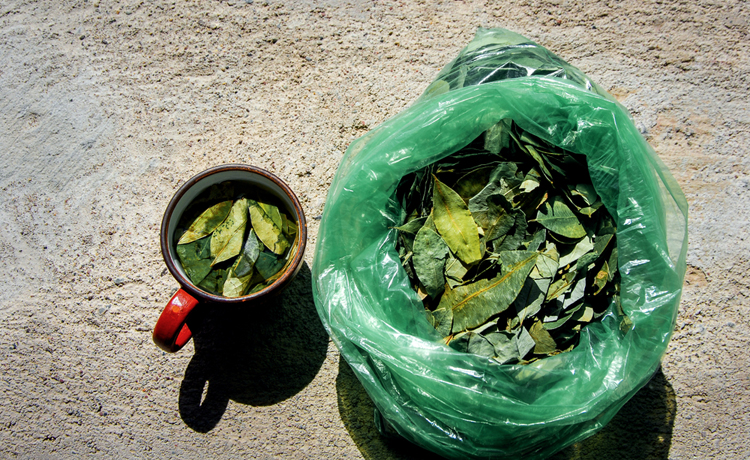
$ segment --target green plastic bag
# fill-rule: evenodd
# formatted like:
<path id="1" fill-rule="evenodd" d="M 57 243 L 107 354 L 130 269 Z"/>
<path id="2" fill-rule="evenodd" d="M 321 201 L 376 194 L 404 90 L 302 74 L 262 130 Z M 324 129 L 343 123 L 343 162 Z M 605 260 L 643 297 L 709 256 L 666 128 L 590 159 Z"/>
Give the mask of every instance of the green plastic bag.
<path id="1" fill-rule="evenodd" d="M 351 144 L 332 183 L 323 213 L 313 267 L 313 287 L 316 306 L 325 327 L 385 419 L 404 438 L 449 458 L 543 458 L 596 432 L 650 379 L 659 365 L 674 328 L 684 275 L 687 244 L 687 204 L 679 187 L 634 126 L 625 109 L 578 70 L 540 46 L 519 35 L 500 29 L 480 29 L 475 38 L 412 106 Z M 577 348 L 527 365 L 501 365 L 480 356 L 455 351 L 444 344 L 427 319 L 422 303 L 410 286 L 395 249 L 396 229 L 404 216 L 393 195 L 401 177 L 456 152 L 500 120 L 511 117 L 522 129 L 568 150 L 586 155 L 592 181 L 606 208 L 616 218 L 622 306 L 634 325 L 623 334 L 614 309 L 582 330 Z"/>

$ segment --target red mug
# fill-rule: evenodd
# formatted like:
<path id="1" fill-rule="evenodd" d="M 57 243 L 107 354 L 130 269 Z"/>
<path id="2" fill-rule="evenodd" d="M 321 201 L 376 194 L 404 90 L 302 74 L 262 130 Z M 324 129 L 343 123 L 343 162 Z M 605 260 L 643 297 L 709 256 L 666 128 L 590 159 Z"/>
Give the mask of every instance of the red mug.
<path id="1" fill-rule="evenodd" d="M 168 269 L 181 286 L 168 303 L 158 319 L 153 332 L 153 339 L 157 346 L 168 352 L 175 352 L 182 348 L 193 336 L 186 322 L 188 315 L 201 302 L 222 305 L 252 304 L 279 293 L 289 285 L 301 268 L 307 237 L 307 227 L 302 208 L 296 196 L 289 186 L 270 172 L 253 166 L 238 164 L 229 164 L 215 167 L 202 172 L 191 178 L 177 191 L 167 207 L 162 222 L 160 236 L 162 254 Z M 191 283 L 176 256 L 175 232 L 182 215 L 188 207 L 200 194 L 212 186 L 227 181 L 240 181 L 271 194 L 279 200 L 298 224 L 296 252 L 289 255 L 290 259 L 283 274 L 270 285 L 258 292 L 235 298 L 224 297 L 207 292 Z"/>

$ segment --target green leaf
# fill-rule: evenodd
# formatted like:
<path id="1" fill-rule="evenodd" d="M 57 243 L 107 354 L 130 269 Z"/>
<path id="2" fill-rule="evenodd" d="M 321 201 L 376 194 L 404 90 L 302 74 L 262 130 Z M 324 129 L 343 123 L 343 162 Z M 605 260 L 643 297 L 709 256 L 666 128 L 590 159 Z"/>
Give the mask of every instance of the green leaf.
<path id="1" fill-rule="evenodd" d="M 271 220 L 275 225 L 281 229 L 283 228 L 283 220 L 280 212 L 277 206 L 261 201 L 258 201 L 258 203 L 265 213 Z"/>
<path id="2" fill-rule="evenodd" d="M 283 223 L 282 229 L 282 233 L 289 239 L 293 239 L 293 237 L 297 234 L 298 228 L 296 221 L 288 218 L 283 212 L 281 215 Z"/>
<path id="3" fill-rule="evenodd" d="M 485 133 L 484 149 L 494 154 L 498 154 L 503 148 L 507 148 L 509 146 L 510 136 L 510 127 L 511 119 L 504 119 L 499 122 L 488 129 Z"/>
<path id="4" fill-rule="evenodd" d="M 420 217 L 413 219 L 403 225 L 398 227 L 393 227 L 401 232 L 416 235 L 419 230 L 424 226 L 427 217 Z"/>
<path id="5" fill-rule="evenodd" d="M 601 269 L 595 277 L 593 287 L 595 287 L 595 292 L 594 290 L 593 295 L 597 295 L 603 289 L 607 282 L 609 277 L 609 267 L 607 261 L 605 261 Z"/>
<path id="6" fill-rule="evenodd" d="M 271 252 L 264 251 L 259 253 L 259 255 L 255 264 L 255 268 L 263 278 L 267 280 L 279 272 L 283 267 L 285 263 L 284 259 Z"/>
<path id="7" fill-rule="evenodd" d="M 454 191 L 434 177 L 433 200 L 434 207 L 432 215 L 434 223 L 438 231 L 452 251 L 467 265 L 471 265 L 479 261 L 482 257 L 478 231 L 472 216 L 462 198 Z"/>
<path id="8" fill-rule="evenodd" d="M 581 184 L 568 185 L 571 195 L 578 196 L 582 198 L 586 205 L 591 206 L 599 200 L 598 194 L 596 192 L 592 184 L 580 183 Z"/>
<path id="9" fill-rule="evenodd" d="M 530 352 L 535 348 L 536 344 L 533 338 L 526 329 L 522 327 L 517 335 L 517 343 L 518 351 L 520 359 L 522 359 Z"/>
<path id="10" fill-rule="evenodd" d="M 580 238 L 586 236 L 586 231 L 578 218 L 561 199 L 555 197 L 544 204 L 544 208 L 539 210 L 535 220 L 549 230 L 553 232 L 568 238 Z"/>
<path id="11" fill-rule="evenodd" d="M 228 200 L 217 204 L 209 208 L 200 215 L 191 225 L 186 232 L 182 235 L 177 244 L 180 245 L 190 243 L 209 235 L 226 219 L 232 207 L 232 201 Z"/>
<path id="12" fill-rule="evenodd" d="M 437 331 L 439 333 L 444 337 L 450 336 L 453 324 L 453 310 L 446 305 L 441 308 L 439 304 L 437 309 L 432 312 L 433 325 Z"/>
<path id="13" fill-rule="evenodd" d="M 254 200 L 248 200 L 249 204 L 249 212 L 252 225 L 258 237 L 269 250 L 276 254 L 283 254 L 290 246 L 289 242 L 283 235 L 281 227 L 275 223 L 273 218 L 267 214 L 262 205 Z"/>
<path id="14" fill-rule="evenodd" d="M 552 353 L 556 350 L 557 346 L 554 340 L 548 332 L 544 328 L 540 321 L 536 321 L 529 330 L 529 333 L 536 344 L 533 350 L 534 354 L 548 354 Z"/>
<path id="15" fill-rule="evenodd" d="M 554 277 L 559 265 L 557 249 L 555 244 L 551 242 L 547 244 L 547 248 L 541 253 L 536 265 L 530 276 L 534 278 L 550 278 Z"/>
<path id="16" fill-rule="evenodd" d="M 485 241 L 490 242 L 506 235 L 513 227 L 516 223 L 516 216 L 510 202 L 500 193 L 496 193 L 487 198 L 487 225 L 485 235 Z M 515 211 L 516 213 L 521 211 Z"/>
<path id="17" fill-rule="evenodd" d="M 481 325 L 491 317 L 505 310 L 509 307 L 523 287 L 524 281 L 535 264 L 538 254 L 521 251 L 513 251 L 522 254 L 504 253 L 500 255 L 504 257 L 502 269 L 502 274 L 492 279 L 484 279 L 471 284 L 460 286 L 455 289 L 447 289 L 441 299 L 438 309 L 451 309 L 453 320 L 452 332 L 458 332 Z"/>
<path id="18" fill-rule="evenodd" d="M 495 165 L 486 165 L 473 169 L 462 176 L 455 182 L 454 191 L 463 199 L 465 203 L 468 203 L 469 199 L 481 191 L 489 180 L 491 172 L 495 167 Z"/>
<path id="19" fill-rule="evenodd" d="M 426 227 L 422 227 L 418 232 L 415 238 L 414 245 L 413 266 L 419 279 L 424 286 L 429 296 L 435 297 L 445 290 L 445 282 L 444 269 L 449 249 L 447 245 L 441 237 L 434 231 Z"/>
<path id="20" fill-rule="evenodd" d="M 470 338 L 469 339 L 467 350 L 467 352 L 490 358 L 495 355 L 495 348 L 493 344 L 482 335 L 471 332 L 466 335 Z"/>
<path id="21" fill-rule="evenodd" d="M 520 359 L 518 345 L 518 338 L 516 334 L 506 331 L 500 331 L 487 334 L 487 340 L 493 344 L 494 358 L 498 363 L 503 364 L 514 362 Z"/>
<path id="22" fill-rule="evenodd" d="M 223 286 L 227 276 L 228 269 L 212 269 L 210 273 L 197 285 L 197 286 L 206 291 L 216 295 L 220 295 L 223 290 Z"/>
<path id="23" fill-rule="evenodd" d="M 253 229 L 251 229 L 246 242 L 243 247 L 242 253 L 236 264 L 235 271 L 237 277 L 243 277 L 251 273 L 262 248 L 255 234 Z"/>
<path id="24" fill-rule="evenodd" d="M 485 229 L 489 228 L 488 227 L 487 217 L 488 209 L 487 201 L 489 197 L 498 193 L 502 194 L 506 199 L 510 200 L 514 191 L 521 181 L 516 177 L 517 167 L 515 163 L 500 163 L 491 173 L 489 182 L 483 189 L 469 200 L 468 208 L 471 212 L 474 219 L 478 225 Z"/>
<path id="25" fill-rule="evenodd" d="M 229 259 L 239 254 L 242 249 L 243 237 L 245 232 L 247 221 L 247 212 L 248 200 L 243 198 L 236 201 L 233 205 L 229 214 L 221 225 L 218 226 L 211 236 L 210 251 L 213 258 L 212 265 Z"/>
<path id="26" fill-rule="evenodd" d="M 547 278 L 537 279 L 533 279 L 530 277 L 526 279 L 522 288 L 514 302 L 514 306 L 516 310 L 519 321 L 522 324 L 525 319 L 535 315 L 540 311 L 545 300 L 547 291 L 551 283 L 551 279 Z"/>
<path id="27" fill-rule="evenodd" d="M 210 242 L 210 238 L 203 238 L 192 242 L 176 246 L 176 251 L 180 262 L 188 277 L 193 284 L 197 286 L 206 276 L 211 271 L 211 262 L 209 250 Z"/>
<path id="28" fill-rule="evenodd" d="M 591 239 L 587 235 L 568 251 L 561 255 L 559 261 L 559 266 L 563 268 L 574 263 L 582 257 L 594 250 L 595 246 Z"/>
<path id="29" fill-rule="evenodd" d="M 248 285 L 253 275 L 252 271 L 243 276 L 238 276 L 236 272 L 240 259 L 237 260 L 231 269 L 227 270 L 227 277 L 222 288 L 222 295 L 225 297 L 234 298 L 242 296 Z"/>
<path id="30" fill-rule="evenodd" d="M 461 261 L 449 253 L 445 266 L 445 274 L 446 280 L 450 287 L 453 288 L 463 283 L 463 277 L 468 273 L 468 268 L 461 263 Z"/>
<path id="31" fill-rule="evenodd" d="M 565 316 L 561 317 L 556 320 L 542 323 L 545 330 L 556 330 L 560 328 L 566 324 L 570 320 L 579 313 L 584 304 L 581 303 L 566 312 Z"/>

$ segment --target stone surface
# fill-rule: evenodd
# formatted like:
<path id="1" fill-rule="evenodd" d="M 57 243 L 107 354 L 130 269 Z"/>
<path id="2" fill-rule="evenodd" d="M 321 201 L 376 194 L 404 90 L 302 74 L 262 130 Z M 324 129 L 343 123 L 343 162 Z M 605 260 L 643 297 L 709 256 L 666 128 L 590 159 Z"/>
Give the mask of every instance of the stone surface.
<path id="1" fill-rule="evenodd" d="M 0 391 L 0 457 L 260 458 L 315 458 L 422 459 L 427 454 L 403 442 L 382 440 L 374 431 L 371 402 L 328 338 L 315 313 L 310 290 L 310 272 L 319 216 L 339 161 L 350 141 L 407 107 L 470 39 L 478 26 L 502 26 L 530 37 L 581 69 L 620 100 L 684 190 L 690 205 L 688 273 L 676 328 L 660 372 L 601 433 L 558 454 L 557 458 L 746 459 L 750 454 L 749 296 L 750 144 L 748 7 L 741 1 L 586 2 L 521 0 L 504 2 L 248 1 L 10 1 L 0 4 L 0 259 L 4 270 L 0 308 Z M 151 343 L 151 328 L 177 285 L 165 268 L 157 241 L 162 213 L 174 191 L 192 175 L 210 166 L 232 162 L 255 164 L 280 176 L 297 192 L 310 222 L 310 237 L 305 268 L 290 290 L 276 302 L 250 311 L 201 310 L 194 320 L 196 339 L 177 355 L 164 354 Z"/>

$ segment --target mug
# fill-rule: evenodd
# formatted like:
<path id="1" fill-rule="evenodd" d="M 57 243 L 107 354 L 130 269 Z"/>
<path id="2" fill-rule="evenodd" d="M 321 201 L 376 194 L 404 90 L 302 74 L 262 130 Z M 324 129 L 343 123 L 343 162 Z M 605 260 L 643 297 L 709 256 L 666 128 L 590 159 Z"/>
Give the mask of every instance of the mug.
<path id="1" fill-rule="evenodd" d="M 182 348 L 192 337 L 192 333 L 186 324 L 186 320 L 191 311 L 200 303 L 219 305 L 252 305 L 277 294 L 290 284 L 301 268 L 307 237 L 307 226 L 302 208 L 296 196 L 289 186 L 270 172 L 253 166 L 238 164 L 228 164 L 211 168 L 196 175 L 186 182 L 176 193 L 167 207 L 162 222 L 160 236 L 162 254 L 168 269 L 181 286 L 168 303 L 158 319 L 153 332 L 153 339 L 157 346 L 168 352 L 175 352 Z M 290 259 L 283 273 L 270 285 L 257 292 L 234 298 L 220 296 L 203 290 L 192 283 L 177 258 L 175 235 L 181 217 L 191 203 L 203 192 L 213 185 L 217 185 L 227 181 L 240 181 L 275 197 L 286 209 L 287 214 L 297 222 L 297 237 L 296 252 L 289 255 Z"/>

